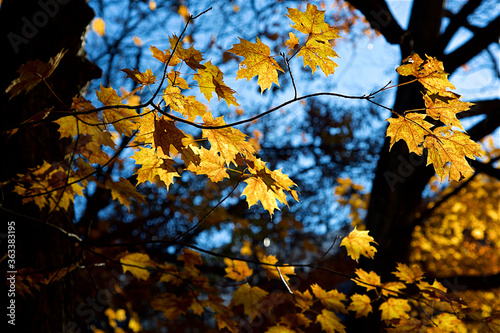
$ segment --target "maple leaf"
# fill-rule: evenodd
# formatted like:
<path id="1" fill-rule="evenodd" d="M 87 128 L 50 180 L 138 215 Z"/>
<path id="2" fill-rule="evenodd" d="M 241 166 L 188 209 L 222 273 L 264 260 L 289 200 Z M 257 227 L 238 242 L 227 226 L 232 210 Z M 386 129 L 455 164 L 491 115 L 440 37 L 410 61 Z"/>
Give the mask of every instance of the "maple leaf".
<path id="1" fill-rule="evenodd" d="M 240 43 L 235 45 L 228 51 L 245 58 L 241 63 L 237 73 L 237 79 L 246 78 L 248 82 L 253 77 L 258 75 L 258 84 L 261 88 L 261 93 L 270 88 L 273 82 L 274 83 L 279 86 L 278 77 L 278 71 L 285 72 L 270 55 L 270 50 L 268 46 L 262 43 L 258 37 L 255 44 L 240 38 Z"/>
<path id="2" fill-rule="evenodd" d="M 387 332 L 401 333 L 402 332 L 422 332 L 422 323 L 420 320 L 413 318 L 400 318 L 396 326 L 396 328 L 389 328 L 388 327 Z M 429 333 L 429 330 L 425 331 Z"/>
<path id="3" fill-rule="evenodd" d="M 391 137 L 390 150 L 394 144 L 401 139 L 405 141 L 410 151 L 422 156 L 423 150 L 422 144 L 425 136 L 431 133 L 430 128 L 434 125 L 424 120 L 426 114 L 410 113 L 409 114 L 395 118 L 390 118 L 386 120 L 390 123 L 387 129 L 387 136 Z"/>
<path id="4" fill-rule="evenodd" d="M 265 333 L 294 333 L 297 332 L 293 330 L 286 326 L 283 326 L 278 324 L 267 329 Z"/>
<path id="5" fill-rule="evenodd" d="M 409 305 L 408 300 L 404 299 L 393 298 L 391 297 L 385 302 L 380 305 L 379 309 L 382 313 L 381 318 L 384 320 L 390 320 L 396 318 L 396 319 L 403 318 L 409 318 L 408 312 L 411 310 L 411 306 Z"/>
<path id="6" fill-rule="evenodd" d="M 265 265 L 261 265 L 265 270 L 266 277 L 270 280 L 273 279 L 284 279 L 288 284 L 290 277 L 287 275 L 295 275 L 294 266 L 279 267 L 280 272 L 278 272 L 277 267 L 273 266 Z M 274 265 L 279 261 L 273 254 L 268 256 L 263 256 L 258 259 L 262 262 Z M 281 272 L 281 277 L 280 275 Z"/>
<path id="7" fill-rule="evenodd" d="M 311 285 L 311 289 L 313 293 L 321 302 L 326 308 L 336 311 L 346 312 L 345 306 L 342 301 L 346 300 L 346 296 L 342 293 L 338 292 L 338 290 L 332 290 L 327 292 L 323 289 L 317 284 Z"/>
<path id="8" fill-rule="evenodd" d="M 242 284 L 244 285 L 239 286 L 237 290 L 233 293 L 233 297 L 231 303 L 234 305 L 238 305 L 242 304 L 244 309 L 244 313 L 249 316 L 251 320 L 261 314 L 260 305 L 261 301 L 268 295 L 268 292 L 258 287 L 247 284 Z"/>
<path id="9" fill-rule="evenodd" d="M 127 207 L 130 212 L 130 206 L 133 198 L 138 204 L 146 203 L 145 196 L 139 193 L 133 185 L 126 178 L 120 177 L 118 182 L 115 182 L 110 179 L 107 179 L 104 185 L 106 189 L 110 189 L 113 200 L 118 199 L 120 203 Z"/>
<path id="10" fill-rule="evenodd" d="M 181 89 L 191 89 L 187 83 L 187 81 L 181 77 L 180 78 L 180 73 L 177 71 L 171 70 L 171 72 L 167 74 L 167 76 L 169 84 L 170 85 L 174 87 L 178 87 Z"/>
<path id="11" fill-rule="evenodd" d="M 382 295 L 387 296 L 398 296 L 398 293 L 399 295 L 401 289 L 405 289 L 406 288 L 405 283 L 392 281 L 393 282 L 388 282 L 383 284 L 381 289 Z"/>
<path id="12" fill-rule="evenodd" d="M 192 151 L 197 155 L 199 159 L 199 163 L 190 163 L 187 168 L 188 170 L 193 172 L 196 174 L 203 174 L 207 176 L 213 182 L 217 182 L 221 181 L 225 178 L 229 178 L 229 174 L 228 176 L 225 165 L 225 160 L 217 153 L 212 149 L 208 150 L 202 147 L 202 148 L 191 147 Z"/>
<path id="13" fill-rule="evenodd" d="M 139 116 L 134 109 L 122 108 L 111 108 L 103 111 L 103 116 L 106 122 L 113 125 L 116 131 L 127 136 L 131 136 L 132 134 L 138 127 L 134 119 Z M 116 90 L 110 87 L 106 88 L 101 85 L 100 87 L 100 91 L 96 90 L 96 95 L 99 101 L 103 103 L 106 106 L 120 106 L 124 104 L 120 103 L 122 99 L 118 96 Z"/>
<path id="14" fill-rule="evenodd" d="M 159 158 L 152 149 L 141 147 L 139 149 L 132 157 L 141 167 L 137 169 L 136 173 L 137 177 L 137 185 L 147 181 L 153 184 L 156 176 L 164 183 L 168 191 L 170 185 L 174 183 L 174 177 L 180 177 L 173 165 L 174 161 L 169 157 Z"/>
<path id="15" fill-rule="evenodd" d="M 299 44 L 299 38 L 292 32 L 289 33 L 289 38 L 285 43 L 289 48 L 290 50 L 294 50 Z"/>
<path id="16" fill-rule="evenodd" d="M 297 290 L 295 290 L 293 296 L 296 305 L 304 310 L 308 310 L 313 304 L 313 297 L 309 291 L 310 290 L 307 290 L 303 293 Z"/>
<path id="17" fill-rule="evenodd" d="M 465 131 L 460 121 L 456 118 L 456 114 L 467 110 L 474 104 L 472 103 L 460 101 L 458 98 L 449 98 L 443 99 L 441 95 L 434 95 L 430 96 L 426 94 L 423 97 L 425 102 L 427 115 L 437 120 L 441 121 L 445 124 L 455 126 L 459 128 L 463 131 Z"/>
<path id="18" fill-rule="evenodd" d="M 153 46 L 149 46 L 154 58 L 165 64 L 169 62 L 169 66 L 174 66 L 180 63 L 181 61 L 177 55 L 178 54 L 171 55 L 170 50 L 168 50 L 162 51 L 157 48 Z"/>
<path id="19" fill-rule="evenodd" d="M 472 159 L 482 156 L 481 150 L 481 145 L 476 143 L 470 139 L 468 135 L 462 132 L 453 131 L 449 125 L 445 127 L 439 127 L 434 129 L 432 135 L 428 135 L 424 143 L 424 147 L 428 149 L 428 156 L 427 165 L 432 164 L 438 177 L 442 180 L 445 175 L 445 171 L 444 167 L 446 163 L 450 163 L 449 174 L 449 179 L 459 181 L 473 173 L 473 170 L 468 163 L 465 157 Z"/>
<path id="20" fill-rule="evenodd" d="M 147 85 L 154 84 L 156 80 L 156 76 L 154 75 L 150 69 L 146 70 L 143 74 L 136 68 L 132 70 L 126 68 L 120 70 L 124 72 L 127 74 L 126 78 L 130 78 L 134 81 L 142 85 Z"/>
<path id="21" fill-rule="evenodd" d="M 413 283 L 422 279 L 424 274 L 418 265 L 412 265 L 412 267 L 411 268 L 406 265 L 407 264 L 397 263 L 396 271 L 392 273 L 402 281 L 408 283 Z"/>
<path id="22" fill-rule="evenodd" d="M 122 265 L 124 273 L 128 271 L 138 279 L 146 280 L 150 278 L 150 274 L 146 267 L 153 265 L 150 258 L 147 254 L 139 253 L 133 253 L 131 254 L 127 254 L 119 259 Z"/>
<path id="23" fill-rule="evenodd" d="M 236 92 L 227 86 L 223 81 L 223 73 L 218 67 L 213 65 L 210 60 L 209 62 L 204 63 L 205 69 L 198 69 L 197 73 L 195 74 L 194 79 L 198 82 L 200 90 L 208 101 L 212 98 L 212 94 L 214 91 L 217 95 L 220 102 L 221 98 L 225 100 L 229 107 L 231 105 L 239 106 L 234 95 Z"/>
<path id="24" fill-rule="evenodd" d="M 227 164 L 231 163 L 236 164 L 236 155 L 240 153 L 246 156 L 253 156 L 255 150 L 251 144 L 246 139 L 246 135 L 237 129 L 230 127 L 219 129 L 202 129 L 202 135 L 207 138 L 213 150 L 219 152 L 221 156 Z M 225 125 L 225 123 L 222 116 L 214 119 L 210 110 L 203 118 L 205 125 L 212 126 L 220 126 Z"/>
<path id="25" fill-rule="evenodd" d="M 250 241 L 244 240 L 243 243 L 244 244 L 240 250 L 240 254 L 243 256 L 248 256 L 252 255 L 253 251 L 252 250 L 252 244 Z"/>
<path id="26" fill-rule="evenodd" d="M 201 52 L 197 50 L 192 46 L 188 49 L 184 49 L 182 42 L 180 42 L 178 37 L 174 35 L 173 37 L 169 37 L 170 44 L 172 51 L 177 43 L 177 48 L 174 53 L 187 64 L 191 68 L 195 70 L 201 68 L 205 68 L 205 66 L 200 63 L 203 59 Z"/>
<path id="27" fill-rule="evenodd" d="M 307 8 L 304 13 L 299 10 L 294 8 L 288 8 L 288 12 L 287 16 L 295 23 L 291 27 L 303 33 L 308 35 L 308 39 L 306 43 L 300 50 L 296 56 L 303 56 L 304 66 L 309 66 L 312 70 L 313 74 L 316 70 L 318 65 L 326 76 L 333 74 L 337 64 L 330 59 L 330 57 L 339 57 L 333 49 L 330 41 L 341 36 L 337 35 L 339 29 L 335 28 L 324 21 L 324 11 L 320 11 L 315 5 L 307 4 Z"/>
<path id="28" fill-rule="evenodd" d="M 419 81 L 430 94 L 442 94 L 446 95 L 447 91 L 447 88 L 455 89 L 455 88 L 448 79 L 448 74 L 444 72 L 443 63 L 432 57 L 426 55 L 427 59 L 426 61 L 422 60 L 418 54 L 414 54 L 403 60 L 403 64 L 397 68 L 397 72 L 401 75 L 406 76 L 412 75 Z"/>
<path id="29" fill-rule="evenodd" d="M 186 96 L 182 94 L 179 87 L 174 87 L 170 85 L 164 90 L 163 94 L 163 98 L 166 104 L 166 106 L 170 106 L 171 109 L 176 111 L 187 117 L 187 121 L 194 121 L 197 115 L 198 116 L 204 117 L 207 112 L 207 107 L 200 102 L 196 100 L 195 96 Z"/>
<path id="30" fill-rule="evenodd" d="M 367 288 L 367 291 L 372 290 L 376 290 L 379 285 L 380 287 L 381 283 L 380 276 L 375 273 L 376 272 L 371 271 L 368 273 L 362 269 L 359 268 L 355 270 L 357 277 L 352 279 L 355 283 L 359 285 Z"/>
<path id="31" fill-rule="evenodd" d="M 374 258 L 375 252 L 377 252 L 376 248 L 370 245 L 371 242 L 377 244 L 372 237 L 368 235 L 369 231 L 358 231 L 356 227 L 351 231 L 349 235 L 344 238 L 339 246 L 345 246 L 348 254 L 352 259 L 357 260 L 361 257 L 359 256 L 362 255 L 372 259 Z"/>
<path id="32" fill-rule="evenodd" d="M 316 323 L 320 323 L 323 330 L 327 332 L 328 333 L 335 333 L 333 332 L 345 333 L 345 326 L 341 324 L 340 320 L 334 312 L 324 309 L 320 312 L 322 313 L 317 315 L 316 319 Z"/>
<path id="33" fill-rule="evenodd" d="M 466 327 L 462 320 L 459 319 L 456 315 L 449 313 L 442 313 L 438 315 L 432 319 L 438 329 L 439 327 L 439 332 L 443 332 L 464 333 L 468 332 Z"/>
<path id="34" fill-rule="evenodd" d="M 370 299 L 367 295 L 361 295 L 356 293 L 351 296 L 351 302 L 349 306 L 348 310 L 356 312 L 356 318 L 362 317 L 365 316 L 367 317 L 370 312 L 372 312 L 371 300 Z"/>
<path id="35" fill-rule="evenodd" d="M 180 261 L 184 261 L 186 267 L 187 266 L 193 267 L 196 265 L 200 265 L 204 262 L 202 262 L 201 254 L 198 252 L 188 248 L 183 248 L 182 253 L 176 258 Z"/>
<path id="36" fill-rule="evenodd" d="M 182 141 L 186 136 L 182 131 L 175 126 L 175 121 L 172 120 L 164 116 L 154 120 L 154 129 L 153 136 L 154 142 L 153 147 L 156 148 L 161 156 L 164 157 L 168 156 L 170 151 L 172 145 L 176 150 L 180 152 L 184 149 L 184 145 Z"/>
<path id="37" fill-rule="evenodd" d="M 313 322 L 303 313 L 289 313 L 285 315 L 280 317 L 280 323 L 282 323 L 286 325 L 290 325 L 291 327 L 295 327 L 302 326 L 307 327 Z"/>
<path id="38" fill-rule="evenodd" d="M 254 270 L 249 268 L 247 263 L 243 261 L 237 260 L 232 260 L 228 258 L 224 258 L 224 263 L 228 266 L 225 270 L 227 274 L 225 276 L 234 280 L 238 282 L 241 281 L 246 280 L 246 278 L 252 275 Z"/>
<path id="39" fill-rule="evenodd" d="M 67 51 L 63 49 L 55 57 L 51 57 L 48 63 L 45 63 L 37 59 L 33 61 L 29 61 L 25 64 L 22 64 L 17 71 L 20 75 L 19 78 L 13 80 L 4 93 L 10 93 L 9 100 L 16 96 L 22 92 L 28 93 L 30 91 L 43 80 L 50 77 L 59 64 L 62 58 Z"/>
<path id="40" fill-rule="evenodd" d="M 174 320 L 178 318 L 182 314 L 186 312 L 192 303 L 191 299 L 179 297 L 175 295 L 168 293 L 161 293 L 158 297 L 151 301 L 151 305 L 154 309 L 158 311 L 162 311 L 164 317 L 169 320 Z"/>

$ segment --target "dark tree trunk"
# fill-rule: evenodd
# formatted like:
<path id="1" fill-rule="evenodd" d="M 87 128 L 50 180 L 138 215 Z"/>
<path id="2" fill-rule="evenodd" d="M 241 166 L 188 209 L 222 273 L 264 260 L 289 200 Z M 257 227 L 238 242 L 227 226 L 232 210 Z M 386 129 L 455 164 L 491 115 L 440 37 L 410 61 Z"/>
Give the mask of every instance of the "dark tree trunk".
<path id="1" fill-rule="evenodd" d="M 82 37 L 94 14 L 84 0 L 64 1 L 31 1 L 5 0 L 0 7 L 0 30 L 2 55 L 0 85 L 0 101 L 1 129 L 12 128 L 46 108 L 54 107 L 54 111 L 66 109 L 42 82 L 27 94 L 22 94 L 9 100 L 9 96 L 3 93 L 13 79 L 18 77 L 17 69 L 27 61 L 38 59 L 46 63 L 63 49 L 68 50 L 57 69 L 47 81 L 51 87 L 66 106 L 71 105 L 72 98 L 82 90 L 89 80 L 100 76 L 100 70 L 85 58 L 82 46 Z M 5 233 L 7 221 L 15 221 L 16 249 L 15 268 L 18 272 L 18 280 L 29 277 L 37 278 L 25 269 L 42 274 L 54 272 L 75 262 L 75 244 L 65 235 L 49 224 L 72 230 L 72 207 L 68 212 L 49 214 L 47 210 L 40 211 L 33 203 L 22 205 L 21 198 L 12 193 L 13 186 L 5 183 L 1 189 L 1 222 Z M 16 310 L 15 327 L 8 326 L 18 332 L 69 332 L 78 321 L 75 309 L 80 300 L 75 297 L 75 286 L 70 277 L 46 285 L 36 282 L 40 289 L 30 288 L 31 296 L 25 291 L 23 297 L 17 293 L 15 298 Z M 23 128 L 10 137 L 4 132 L 0 134 L 1 160 L 0 182 L 4 182 L 26 172 L 28 168 L 39 166 L 45 161 L 50 163 L 64 161 L 66 141 L 60 142 L 56 124 L 47 124 Z M 2 238 L 2 252 L 6 249 Z M 16 288 L 21 291 L 19 280 Z"/>

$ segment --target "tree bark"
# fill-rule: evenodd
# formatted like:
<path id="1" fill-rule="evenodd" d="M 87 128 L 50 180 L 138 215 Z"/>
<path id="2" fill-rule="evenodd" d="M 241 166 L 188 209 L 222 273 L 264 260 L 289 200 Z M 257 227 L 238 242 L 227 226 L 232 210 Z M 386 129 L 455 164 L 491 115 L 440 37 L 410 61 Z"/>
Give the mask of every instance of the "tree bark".
<path id="1" fill-rule="evenodd" d="M 85 58 L 82 46 L 82 37 L 94 13 L 84 0 L 72 1 L 31 1 L 5 0 L 0 7 L 0 31 L 3 58 L 0 82 L 0 109 L 2 128 L 14 127 L 41 111 L 54 106 L 54 111 L 66 109 L 59 99 L 66 105 L 71 105 L 72 98 L 82 90 L 89 80 L 100 76 L 100 70 Z M 51 213 L 40 209 L 32 203 L 23 205 L 20 197 L 12 193 L 13 186 L 7 183 L 2 186 L 1 221 L 5 226 L 8 221 L 15 221 L 16 249 L 15 268 L 18 272 L 17 283 L 15 328 L 19 332 L 70 332 L 81 320 L 77 315 L 78 299 L 71 273 L 65 278 L 45 285 L 36 280 L 36 273 L 43 274 L 54 272 L 75 262 L 75 245 L 67 236 L 53 228 L 49 224 L 73 231 L 72 208 L 66 213 Z M 9 137 L 6 133 L 0 133 L 0 145 L 2 152 L 0 182 L 15 179 L 17 174 L 24 174 L 28 169 L 39 166 L 45 161 L 50 163 L 64 161 L 68 141 L 61 141 L 55 124 L 45 123 L 35 127 L 26 127 Z M 58 98 L 42 82 L 27 94 L 23 93 L 9 100 L 9 96 L 3 93 L 12 81 L 19 76 L 16 70 L 27 61 L 38 59 L 46 63 L 63 49 L 68 50 L 53 75 L 46 80 Z M 33 296 L 24 291 L 24 297 L 19 294 L 21 286 L 18 281 L 27 277 L 34 278 L 34 282 L 29 289 Z"/>

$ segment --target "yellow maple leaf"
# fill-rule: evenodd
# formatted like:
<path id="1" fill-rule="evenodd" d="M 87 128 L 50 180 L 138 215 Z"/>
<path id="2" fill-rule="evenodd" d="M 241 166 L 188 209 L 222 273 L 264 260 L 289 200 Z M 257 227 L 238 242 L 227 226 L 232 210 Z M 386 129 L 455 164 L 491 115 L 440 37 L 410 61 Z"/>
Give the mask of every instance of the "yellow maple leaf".
<path id="1" fill-rule="evenodd" d="M 368 273 L 362 269 L 359 268 L 355 270 L 355 275 L 356 273 L 357 277 L 352 279 L 355 283 L 359 285 L 367 288 L 367 291 L 372 290 L 376 290 L 381 284 L 380 276 L 374 272 L 372 270 Z"/>
<path id="2" fill-rule="evenodd" d="M 369 313 L 372 312 L 371 299 L 366 295 L 361 295 L 356 293 L 351 296 L 351 302 L 349 306 L 348 310 L 356 312 L 356 318 L 362 317 L 364 316 L 368 316 Z"/>
<path id="3" fill-rule="evenodd" d="M 285 72 L 274 59 L 270 55 L 270 48 L 261 42 L 258 36 L 255 44 L 240 38 L 240 43 L 235 45 L 228 51 L 245 58 L 241 63 L 237 73 L 237 79 L 246 78 L 248 82 L 253 77 L 258 75 L 258 84 L 261 88 L 261 93 L 270 88 L 273 82 L 274 83 L 279 86 L 278 77 L 278 71 Z"/>
<path id="4" fill-rule="evenodd" d="M 459 128 L 463 131 L 465 131 L 460 121 L 456 118 L 456 114 L 467 110 L 474 104 L 472 103 L 460 101 L 458 98 L 444 98 L 440 95 L 434 95 L 430 96 L 426 94 L 423 97 L 425 102 L 427 115 L 437 120 L 441 121 L 445 124 L 455 126 Z M 449 94 L 453 97 L 452 93 Z"/>
<path id="5" fill-rule="evenodd" d="M 156 80 L 156 77 L 151 70 L 151 69 L 146 70 L 143 74 L 136 68 L 132 70 L 126 68 L 120 70 L 124 72 L 128 75 L 126 77 L 131 79 L 136 82 L 142 85 L 147 85 L 154 84 Z"/>
<path id="6" fill-rule="evenodd" d="M 420 320 L 413 318 L 400 318 L 398 322 L 397 323 L 395 328 L 389 328 L 388 327 L 387 332 L 399 333 L 404 332 L 422 332 L 422 323 Z M 428 329 L 427 331 L 425 332 L 430 333 Z"/>
<path id="7" fill-rule="evenodd" d="M 390 118 L 386 120 L 390 123 L 387 129 L 387 136 L 391 137 L 390 150 L 394 144 L 401 139 L 405 141 L 410 151 L 422 156 L 423 150 L 422 144 L 425 136 L 431 133 L 430 128 L 434 125 L 424 120 L 426 114 L 410 113 L 409 114 L 395 118 Z"/>
<path id="8" fill-rule="evenodd" d="M 110 179 L 107 179 L 104 185 L 107 189 L 110 189 L 113 200 L 119 200 L 120 203 L 127 207 L 130 212 L 130 206 L 133 198 L 138 204 L 142 204 L 146 202 L 144 195 L 140 194 L 132 184 L 126 178 L 120 177 L 118 182 L 115 182 Z"/>
<path id="9" fill-rule="evenodd" d="M 123 108 L 119 108 L 108 109 L 103 111 L 103 117 L 107 123 L 112 124 L 116 131 L 127 136 L 131 136 L 132 134 L 138 127 L 135 120 L 138 116 L 137 112 L 133 109 Z M 101 85 L 100 87 L 100 91 L 96 90 L 96 95 L 99 101 L 103 103 L 106 106 L 119 106 L 123 105 L 121 102 L 122 98 L 118 97 L 116 90 L 110 87 L 106 88 Z"/>
<path id="10" fill-rule="evenodd" d="M 439 330 L 439 332 L 462 333 L 466 333 L 468 331 L 463 321 L 459 319 L 456 315 L 449 313 L 441 313 L 432 319 L 434 323 Z"/>
<path id="11" fill-rule="evenodd" d="M 300 307 L 303 310 L 309 310 L 310 308 L 313 304 L 313 297 L 311 293 L 307 289 L 305 292 L 301 292 L 297 290 L 295 290 L 293 296 L 296 306 Z"/>
<path id="12" fill-rule="evenodd" d="M 153 265 L 150 258 L 147 254 L 139 253 L 133 253 L 131 254 L 127 254 L 119 259 L 122 265 L 124 273 L 128 271 L 138 279 L 146 280 L 149 278 L 150 274 L 146 267 Z"/>
<path id="13" fill-rule="evenodd" d="M 166 104 L 166 106 L 170 106 L 170 108 L 180 113 L 184 116 L 187 116 L 187 121 L 194 121 L 197 115 L 203 117 L 207 111 L 207 107 L 200 102 L 196 100 L 195 96 L 186 96 L 182 94 L 180 88 L 169 85 L 163 92 L 163 98 Z"/>
<path id="14" fill-rule="evenodd" d="M 285 43 L 288 47 L 290 50 L 294 50 L 299 44 L 299 39 L 293 32 L 289 32 L 289 38 Z"/>
<path id="15" fill-rule="evenodd" d="M 427 60 L 422 60 L 418 54 L 414 54 L 403 60 L 403 65 L 397 68 L 397 72 L 401 75 L 406 76 L 413 75 L 422 84 L 429 94 L 443 94 L 445 97 L 448 93 L 447 88 L 455 89 L 455 88 L 448 79 L 448 74 L 444 72 L 443 63 L 432 57 L 426 56 Z"/>
<path id="16" fill-rule="evenodd" d="M 206 175 L 213 182 L 217 182 L 221 181 L 225 178 L 229 178 L 225 164 L 225 160 L 217 153 L 212 149 L 208 150 L 202 147 L 201 148 L 191 147 L 192 151 L 197 155 L 199 159 L 199 163 L 189 163 L 187 169 L 199 175 Z"/>
<path id="17" fill-rule="evenodd" d="M 33 61 L 29 61 L 25 64 L 22 64 L 17 71 L 20 76 L 12 81 L 5 91 L 5 93 L 10 93 L 9 100 L 24 91 L 27 93 L 31 90 L 44 79 L 50 77 L 60 62 L 67 50 L 63 50 L 54 57 L 51 57 L 48 63 L 45 63 L 37 59 Z"/>
<path id="18" fill-rule="evenodd" d="M 328 333 L 335 333 L 333 332 L 345 333 L 345 326 L 341 324 L 341 322 L 337 315 L 333 312 L 325 309 L 323 309 L 321 313 L 317 315 L 316 319 L 316 323 L 320 323 L 323 330 Z"/>
<path id="19" fill-rule="evenodd" d="M 362 231 L 358 231 L 356 227 L 352 230 L 349 235 L 344 238 L 339 246 L 345 246 L 348 254 L 352 259 L 356 260 L 360 258 L 360 255 L 362 255 L 372 259 L 374 258 L 375 252 L 377 252 L 376 248 L 369 243 L 373 243 L 377 244 L 372 237 L 368 235 L 369 231 L 368 230 Z"/>
<path id="20" fill-rule="evenodd" d="M 336 312 L 340 311 L 341 312 L 346 312 L 345 305 L 341 302 L 346 300 L 346 296 L 342 293 L 338 292 L 338 290 L 334 290 L 326 291 L 317 284 L 311 285 L 311 289 L 313 293 L 321 302 L 325 307 Z"/>
<path id="21" fill-rule="evenodd" d="M 418 281 L 422 279 L 424 274 L 418 265 L 412 265 L 411 268 L 406 265 L 407 264 L 397 263 L 396 271 L 392 273 L 402 281 L 408 283 L 413 283 Z"/>
<path id="22" fill-rule="evenodd" d="M 385 302 L 380 305 L 379 309 L 382 313 L 381 317 L 383 320 L 387 320 L 403 318 L 409 318 L 408 312 L 411 310 L 411 306 L 409 305 L 408 300 L 404 299 L 393 298 L 391 297 Z"/>
<path id="23" fill-rule="evenodd" d="M 269 328 L 264 332 L 267 333 L 294 333 L 297 331 L 292 330 L 290 327 L 284 326 L 278 324 Z"/>
<path id="24" fill-rule="evenodd" d="M 247 263 L 243 261 L 239 260 L 232 260 L 228 258 L 224 258 L 224 262 L 228 267 L 224 268 L 227 274 L 225 276 L 234 280 L 238 282 L 246 280 L 246 278 L 252 275 L 254 270 L 249 268 Z"/>
<path id="25" fill-rule="evenodd" d="M 340 30 L 324 22 L 324 16 L 325 12 L 318 9 L 315 5 L 307 4 L 307 8 L 305 12 L 292 8 L 288 8 L 288 12 L 287 16 L 294 22 L 293 28 L 307 35 L 308 39 L 304 46 L 303 45 L 297 55 L 303 57 L 304 66 L 308 66 L 312 69 L 312 73 L 314 73 L 318 65 L 326 76 L 333 74 L 337 64 L 329 58 L 332 57 L 338 57 L 337 53 L 333 50 L 330 40 L 341 37 L 336 33 Z"/>
<path id="26" fill-rule="evenodd" d="M 169 320 L 173 320 L 177 319 L 180 315 L 185 313 L 188 309 L 192 303 L 192 299 L 179 297 L 173 294 L 167 293 L 161 293 L 158 297 L 151 301 L 151 305 L 154 310 L 161 311 L 164 317 Z"/>
<path id="27" fill-rule="evenodd" d="M 233 297 L 231 303 L 235 305 L 243 304 L 244 313 L 249 316 L 251 320 L 261 314 L 261 308 L 260 304 L 263 299 L 268 295 L 268 292 L 258 287 L 247 284 L 242 284 L 244 285 L 239 286 L 237 290 L 233 293 Z"/>
<path id="28" fill-rule="evenodd" d="M 174 161 L 168 157 L 159 158 L 152 149 L 141 147 L 139 147 L 140 150 L 135 153 L 132 157 L 136 162 L 136 164 L 142 165 L 137 170 L 135 174 L 137 175 L 137 185 L 147 181 L 153 184 L 156 176 L 166 185 L 167 191 L 170 185 L 174 183 L 174 177 L 180 177 L 173 165 Z"/>
<path id="29" fill-rule="evenodd" d="M 425 140 L 424 146 L 428 151 L 428 156 L 427 165 L 432 164 L 438 177 L 442 180 L 445 175 L 445 163 L 451 163 L 448 171 L 450 180 L 460 181 L 473 173 L 473 170 L 465 158 L 475 159 L 475 157 L 482 157 L 482 152 L 481 145 L 476 143 L 470 139 L 468 135 L 462 132 L 452 130 L 450 126 L 434 128 L 432 135 L 428 135 Z"/>
<path id="30" fill-rule="evenodd" d="M 217 129 L 202 129 L 202 135 L 208 139 L 212 149 L 220 154 L 227 164 L 232 163 L 236 165 L 236 155 L 240 153 L 250 158 L 255 152 L 255 150 L 251 144 L 246 139 L 247 136 L 236 128 L 228 127 L 227 128 Z M 222 116 L 214 119 L 210 111 L 203 116 L 204 125 L 217 126 L 225 125 L 225 123 Z"/>
<path id="31" fill-rule="evenodd" d="M 405 289 L 406 287 L 404 283 L 395 281 L 391 281 L 383 284 L 382 287 L 381 291 L 383 296 L 397 296 L 401 293 L 400 291 L 401 289 Z"/>
<path id="32" fill-rule="evenodd" d="M 92 22 L 92 30 L 97 33 L 101 37 L 105 35 L 105 23 L 103 19 L 99 17 L 97 18 L 95 18 Z"/>
<path id="33" fill-rule="evenodd" d="M 170 60 L 169 65 L 171 66 L 175 66 L 181 62 L 181 58 L 180 60 L 176 53 L 172 57 L 170 50 L 168 50 L 162 51 L 157 48 L 153 46 L 149 46 L 154 58 L 165 64 Z"/>
<path id="34" fill-rule="evenodd" d="M 223 74 L 221 70 L 216 66 L 211 63 L 211 61 L 207 61 L 209 62 L 204 63 L 205 69 L 198 69 L 197 73 L 195 74 L 194 79 L 198 82 L 200 90 L 209 102 L 212 97 L 212 93 L 215 92 L 220 100 L 221 98 L 225 100 L 229 107 L 232 103 L 232 105 L 239 106 L 234 95 L 236 92 L 227 86 L 223 81 Z"/>
<path id="35" fill-rule="evenodd" d="M 178 87 L 181 89 L 191 89 L 184 78 L 180 77 L 180 72 L 176 71 L 172 69 L 170 73 L 167 74 L 169 84 L 173 87 Z"/>
<path id="36" fill-rule="evenodd" d="M 287 275 L 295 275 L 294 267 L 292 266 L 279 267 L 279 273 L 276 267 L 267 265 L 261 265 L 265 270 L 266 277 L 270 280 L 271 279 L 284 279 L 288 284 L 290 277 Z M 268 256 L 263 256 L 258 259 L 262 262 L 267 263 L 273 265 L 277 263 L 278 259 L 273 254 Z M 282 277 L 280 277 L 280 272 L 281 274 Z"/>
<path id="37" fill-rule="evenodd" d="M 178 41 L 178 37 L 174 35 L 175 36 L 169 38 L 170 43 L 172 51 L 177 43 L 177 48 L 175 54 L 181 59 L 191 68 L 195 70 L 199 68 L 204 68 L 206 67 L 200 63 L 203 61 L 203 57 L 200 51 L 195 49 L 192 45 L 189 49 L 184 49 L 181 41 Z"/>

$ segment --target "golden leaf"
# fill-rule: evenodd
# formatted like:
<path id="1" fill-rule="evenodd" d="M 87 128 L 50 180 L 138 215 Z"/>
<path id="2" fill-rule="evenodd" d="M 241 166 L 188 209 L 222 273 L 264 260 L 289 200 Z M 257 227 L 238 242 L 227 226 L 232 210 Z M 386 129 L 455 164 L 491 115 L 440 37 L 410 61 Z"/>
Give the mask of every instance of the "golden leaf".
<path id="1" fill-rule="evenodd" d="M 385 302 L 380 305 L 379 309 L 382 313 L 381 318 L 384 320 L 390 320 L 396 318 L 396 319 L 403 318 L 409 318 L 408 312 L 411 310 L 411 306 L 409 305 L 408 300 L 404 299 L 393 298 L 391 297 Z"/>
<path id="2" fill-rule="evenodd" d="M 390 123 L 387 129 L 387 136 L 391 137 L 390 150 L 394 144 L 401 139 L 405 141 L 410 151 L 422 156 L 423 150 L 422 144 L 425 136 L 431 133 L 430 129 L 433 125 L 423 119 L 427 116 L 426 115 L 417 113 L 409 113 L 409 114 L 395 118 L 390 118 L 386 120 Z"/>
<path id="3" fill-rule="evenodd" d="M 244 313 L 249 316 L 251 320 L 260 315 L 261 311 L 260 303 L 268 294 L 268 292 L 258 287 L 254 286 L 253 287 L 248 284 L 244 284 L 239 286 L 237 290 L 233 293 L 233 297 L 231 303 L 235 305 L 243 304 Z"/>
<path id="4" fill-rule="evenodd" d="M 356 227 L 351 231 L 349 235 L 344 238 L 339 246 L 345 246 L 348 254 L 352 259 L 356 260 L 360 258 L 360 255 L 362 255 L 372 259 L 374 258 L 375 252 L 377 252 L 376 248 L 369 243 L 373 243 L 377 244 L 372 237 L 368 235 L 369 231 L 358 231 Z"/>
<path id="5" fill-rule="evenodd" d="M 128 254 L 120 258 L 120 262 L 122 265 L 124 273 L 128 271 L 138 279 L 146 280 L 149 278 L 150 274 L 146 267 L 153 265 L 150 258 L 147 254 L 139 253 L 131 253 L 133 254 Z"/>
<path id="6" fill-rule="evenodd" d="M 328 333 L 335 333 L 333 332 L 345 333 L 345 326 L 341 324 L 341 322 L 337 315 L 333 312 L 325 309 L 323 309 L 321 313 L 317 315 L 316 319 L 316 323 L 320 323 L 323 330 Z"/>
<path id="7" fill-rule="evenodd" d="M 356 293 L 351 296 L 351 302 L 349 306 L 348 310 L 356 312 L 356 318 L 362 317 L 365 316 L 367 317 L 370 312 L 372 312 L 371 300 L 370 299 L 367 295 L 361 295 Z"/>

